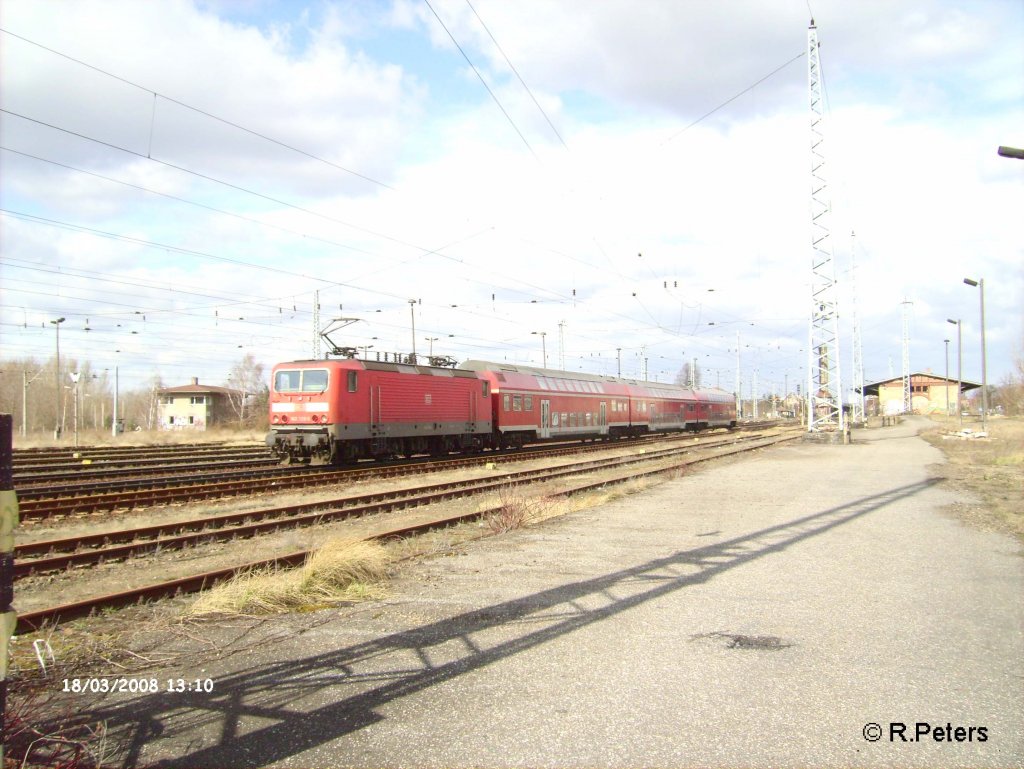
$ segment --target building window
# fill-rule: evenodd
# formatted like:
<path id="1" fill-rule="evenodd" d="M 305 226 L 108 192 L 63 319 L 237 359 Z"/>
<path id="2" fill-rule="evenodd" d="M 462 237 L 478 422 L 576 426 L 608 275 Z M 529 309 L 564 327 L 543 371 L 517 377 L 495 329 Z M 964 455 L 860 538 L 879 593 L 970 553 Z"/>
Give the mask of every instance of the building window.
<path id="1" fill-rule="evenodd" d="M 206 401 L 205 396 L 190 396 L 190 405 L 205 405 Z"/>
<path id="2" fill-rule="evenodd" d="M 160 400 L 161 404 L 166 405 L 173 405 L 174 400 L 173 396 L 167 395 L 165 396 L 161 396 Z"/>
<path id="3" fill-rule="evenodd" d="M 356 371 L 351 371 L 351 370 L 347 372 L 347 382 L 348 392 L 357 392 L 358 372 Z"/>
<path id="4" fill-rule="evenodd" d="M 189 425 L 194 424 L 194 416 L 190 415 L 188 418 L 189 420 Z"/>

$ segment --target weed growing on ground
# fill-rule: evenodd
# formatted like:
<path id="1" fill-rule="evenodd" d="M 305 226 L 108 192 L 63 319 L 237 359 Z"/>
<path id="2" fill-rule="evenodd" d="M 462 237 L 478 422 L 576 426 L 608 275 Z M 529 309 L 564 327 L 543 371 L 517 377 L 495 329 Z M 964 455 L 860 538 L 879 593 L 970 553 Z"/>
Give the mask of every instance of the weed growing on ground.
<path id="1" fill-rule="evenodd" d="M 390 557 L 384 547 L 376 542 L 364 540 L 334 539 L 327 542 L 311 555 L 301 568 L 260 570 L 242 574 L 202 594 L 187 611 L 194 616 L 206 615 L 242 614 L 255 615 L 316 608 L 341 601 L 367 600 L 382 597 L 389 570 Z"/>

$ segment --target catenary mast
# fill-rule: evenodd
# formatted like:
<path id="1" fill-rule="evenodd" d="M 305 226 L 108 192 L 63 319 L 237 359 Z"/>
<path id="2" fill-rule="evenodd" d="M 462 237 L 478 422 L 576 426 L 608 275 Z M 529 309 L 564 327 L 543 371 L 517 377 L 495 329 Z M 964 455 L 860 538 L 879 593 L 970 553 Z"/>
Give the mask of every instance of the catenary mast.
<path id="1" fill-rule="evenodd" d="M 809 433 L 844 429 L 838 329 L 838 300 L 829 224 L 831 209 L 830 195 L 824 175 L 823 134 L 823 91 L 816 26 L 812 18 L 808 31 L 808 80 L 811 121 L 811 203 L 812 278 L 811 282 L 812 302 L 808 357 L 807 426 Z"/>

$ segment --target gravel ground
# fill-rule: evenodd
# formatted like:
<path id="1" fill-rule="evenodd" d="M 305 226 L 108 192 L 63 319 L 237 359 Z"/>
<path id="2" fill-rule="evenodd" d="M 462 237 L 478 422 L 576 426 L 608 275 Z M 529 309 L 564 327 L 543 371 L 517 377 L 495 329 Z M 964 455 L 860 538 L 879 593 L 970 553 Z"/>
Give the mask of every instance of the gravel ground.
<path id="1" fill-rule="evenodd" d="M 752 458 L 704 468 L 640 494 L 467 546 L 454 557 L 435 558 L 404 568 L 384 602 L 220 627 L 203 625 L 203 638 L 236 645 L 236 653 L 214 661 L 197 652 L 185 668 L 160 672 L 158 677 L 212 678 L 214 693 L 157 694 L 129 701 L 88 704 L 94 718 L 104 718 L 123 753 L 110 765 L 331 767 L 336 766 L 1001 766 L 1024 766 L 1024 676 L 1024 561 L 1020 545 L 1008 536 L 967 527 L 940 510 L 959 498 L 927 473 L 943 456 L 915 435 L 919 421 L 858 435 L 852 447 L 788 444 Z M 952 741 L 932 737 L 947 728 Z M 931 734 L 912 741 L 926 724 Z M 905 723 L 907 743 L 896 732 Z"/>

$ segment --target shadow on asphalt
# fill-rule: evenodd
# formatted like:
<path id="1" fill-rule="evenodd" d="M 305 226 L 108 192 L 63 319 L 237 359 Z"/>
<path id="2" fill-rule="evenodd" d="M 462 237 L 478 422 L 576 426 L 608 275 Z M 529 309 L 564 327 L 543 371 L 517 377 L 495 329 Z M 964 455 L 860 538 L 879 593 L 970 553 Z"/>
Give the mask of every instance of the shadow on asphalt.
<path id="1" fill-rule="evenodd" d="M 89 712 L 89 719 L 106 721 L 109 736 L 123 747 L 118 758 L 119 766 L 135 767 L 146 744 L 172 735 L 183 741 L 192 732 L 194 749 L 157 765 L 163 767 L 254 767 L 272 764 L 328 743 L 385 718 L 375 710 L 385 704 L 484 667 L 677 590 L 707 582 L 723 572 L 782 551 L 795 544 L 928 489 L 941 479 L 930 478 L 715 544 L 684 551 L 595 578 L 567 584 L 326 653 L 247 669 L 216 679 L 216 691 L 207 698 L 163 693 Z M 312 709 L 289 709 L 297 700 L 330 700 Z M 244 734 L 237 733 L 241 717 L 250 725 Z M 253 719 L 272 722 L 252 729 Z M 207 744 L 215 733 L 217 744 Z"/>

